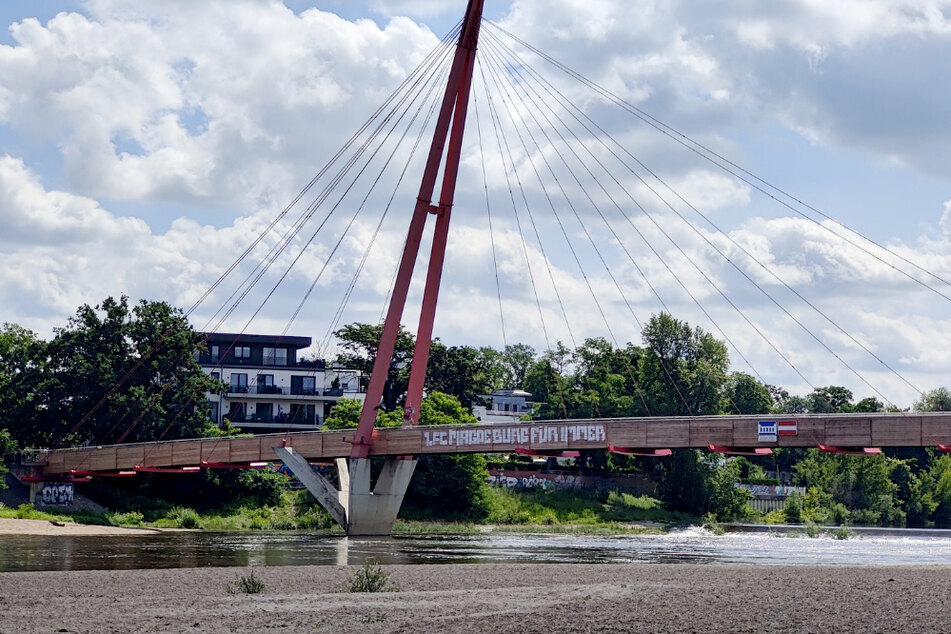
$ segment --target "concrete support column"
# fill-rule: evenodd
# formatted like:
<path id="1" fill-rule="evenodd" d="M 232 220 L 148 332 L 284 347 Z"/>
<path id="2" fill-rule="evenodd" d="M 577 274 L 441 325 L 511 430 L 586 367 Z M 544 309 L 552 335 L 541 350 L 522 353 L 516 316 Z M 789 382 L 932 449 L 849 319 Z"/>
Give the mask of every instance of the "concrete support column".
<path id="1" fill-rule="evenodd" d="M 389 535 L 391 531 L 417 463 L 416 459 L 386 459 L 382 470 L 372 491 L 370 491 L 370 458 L 355 458 L 350 460 L 349 469 L 350 481 L 347 535 Z"/>
<path id="2" fill-rule="evenodd" d="M 321 475 L 313 470 L 307 460 L 288 447 L 276 447 L 275 452 L 279 457 L 317 500 L 345 530 L 349 536 L 381 536 L 390 534 L 417 463 L 416 459 L 386 459 L 382 470 L 371 492 L 371 462 L 369 458 L 336 459 L 340 489 L 335 488 Z"/>

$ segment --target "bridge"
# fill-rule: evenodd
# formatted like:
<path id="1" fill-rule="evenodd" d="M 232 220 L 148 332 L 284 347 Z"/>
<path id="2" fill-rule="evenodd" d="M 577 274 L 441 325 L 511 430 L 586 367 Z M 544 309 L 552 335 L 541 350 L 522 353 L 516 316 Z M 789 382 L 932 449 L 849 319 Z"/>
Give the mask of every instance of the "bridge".
<path id="1" fill-rule="evenodd" d="M 130 477 L 140 472 L 176 473 L 185 476 L 205 468 L 260 468 L 277 459 L 285 463 L 350 535 L 389 534 L 416 465 L 416 456 L 465 453 L 518 453 L 567 456 L 582 450 L 606 450 L 628 455 L 661 457 L 678 448 L 695 448 L 731 454 L 767 455 L 777 448 L 817 448 L 825 452 L 872 455 L 884 447 L 932 447 L 951 452 L 951 414 L 908 413 L 699 416 L 536 421 L 515 424 L 432 427 L 418 425 L 441 277 L 479 39 L 483 0 L 469 0 L 453 49 L 438 50 L 422 66 L 431 76 L 413 75 L 403 85 L 418 87 L 418 95 L 403 94 L 384 121 L 399 121 L 424 90 L 433 90 L 440 55 L 451 61 L 442 101 L 434 101 L 435 128 L 394 283 L 358 427 L 352 430 L 271 434 L 250 437 L 199 439 L 41 450 L 32 463 L 31 481 L 80 481 L 92 477 Z M 404 409 L 402 428 L 374 427 L 426 225 L 431 215 L 435 222 Z M 519 178 L 508 180 L 517 167 L 505 133 L 500 135 L 497 120 L 502 112 L 487 93 L 488 106 L 514 210 L 516 198 L 513 192 L 519 189 L 534 228 L 535 223 Z M 733 244 L 849 340 L 909 386 L 915 387 L 858 339 L 834 322 L 738 244 Z M 771 198 L 788 195 L 749 174 L 701 145 L 689 148 Z M 310 218 L 311 210 L 255 270 L 235 292 L 241 300 Z M 744 271 L 736 270 L 877 394 L 882 395 L 866 378 L 839 356 Z M 684 145 L 690 140 L 595 85 L 599 94 Z M 499 59 L 507 50 L 495 39 L 488 41 L 489 60 L 510 72 L 533 72 L 521 58 L 507 64 Z M 598 182 L 601 193 L 587 191 L 580 182 L 576 183 L 627 255 L 631 254 L 593 199 L 608 198 L 623 213 L 620 206 Z M 517 85 L 539 87 L 534 99 L 548 107 L 565 97 L 541 83 L 533 84 L 534 75 L 522 75 Z M 808 384 L 808 379 L 778 347 L 771 337 L 740 312 L 739 317 Z M 311 461 L 334 461 L 338 477 L 336 486 L 310 467 Z M 546 154 L 521 138 L 526 121 L 511 119 L 525 156 Z M 742 353 L 678 277 L 677 281 L 741 357 Z M 542 331 L 546 327 L 526 247 L 525 266 L 535 291 Z M 526 111 L 541 129 L 535 109 L 552 128 L 558 124 L 543 110 L 527 106 Z M 505 94 L 498 102 L 507 109 L 523 97 L 497 85 Z M 668 240 L 667 232 L 626 189 L 625 193 Z M 674 271 L 627 217 L 632 227 L 672 275 Z M 587 132 L 605 131 L 566 108 Z M 619 281 L 607 270 L 634 319 L 638 320 Z M 622 155 L 606 147 L 631 174 L 641 179 Z M 566 232 L 544 184 L 542 189 L 561 230 Z M 372 459 L 384 459 L 381 473 L 371 476 Z M 583 231 L 607 269 L 599 248 L 582 222 Z M 697 271 L 734 307 L 720 288 L 699 267 Z M 263 239 L 264 233 L 242 254 L 226 275 Z M 947 299 L 945 295 L 902 270 L 902 274 Z M 609 332 L 610 327 L 594 291 L 588 287 Z M 731 265 L 736 266 L 713 242 L 703 239 Z M 658 351 L 653 350 L 670 382 L 674 383 Z M 631 257 L 631 262 L 653 292 L 651 283 Z M 629 157 L 669 189 L 667 185 L 627 152 Z M 866 247 L 843 237 L 851 245 L 871 255 Z M 541 57 L 543 53 L 518 39 L 519 43 Z M 594 164 L 578 159 L 589 173 Z M 565 232 L 571 255 L 578 259 Z M 674 195 L 700 214 L 672 189 Z M 551 278 L 560 306 L 562 300 Z"/>
<path id="2" fill-rule="evenodd" d="M 74 448 L 43 451 L 35 458 L 38 474 L 34 479 L 47 481 L 84 479 L 90 477 L 129 477 L 141 472 L 193 474 L 202 468 L 259 468 L 276 459 L 283 461 L 350 535 L 389 534 L 416 462 L 403 456 L 473 453 L 518 453 L 547 456 L 576 456 L 579 450 L 606 450 L 626 455 L 663 457 L 678 448 L 697 448 L 729 454 L 768 455 L 776 448 L 817 448 L 826 452 L 868 455 L 879 453 L 881 447 L 932 447 L 951 452 L 951 413 L 893 414 L 811 414 L 779 417 L 749 416 L 706 416 L 536 421 L 517 424 L 492 424 L 422 427 L 374 428 L 367 456 L 388 458 L 372 490 L 368 459 L 351 460 L 357 430 L 268 434 L 251 437 L 203 439 Z M 338 489 L 311 468 L 310 462 L 335 462 L 340 482 Z"/>

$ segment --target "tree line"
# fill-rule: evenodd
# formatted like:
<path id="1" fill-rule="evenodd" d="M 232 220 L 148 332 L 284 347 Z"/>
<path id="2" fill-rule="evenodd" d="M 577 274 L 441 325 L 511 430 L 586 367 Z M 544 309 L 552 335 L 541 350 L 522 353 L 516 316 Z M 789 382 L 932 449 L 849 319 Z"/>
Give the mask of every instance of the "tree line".
<path id="1" fill-rule="evenodd" d="M 181 311 L 165 303 L 109 298 L 95 306 L 83 305 L 48 341 L 16 324 L 3 324 L 0 336 L 0 452 L 19 448 L 182 438 L 222 434 L 209 418 L 205 394 L 225 391 L 226 386 L 203 371 L 193 355 L 206 344 Z M 523 343 L 501 348 L 446 345 L 433 340 L 426 380 L 427 399 L 421 404 L 420 424 L 472 423 L 471 407 L 496 389 L 521 388 L 533 394 L 535 419 L 631 416 L 885 411 L 885 405 L 873 397 L 857 399 L 843 386 L 825 386 L 800 396 L 731 369 L 727 345 L 702 329 L 663 313 L 651 317 L 642 329 L 640 345 L 613 346 L 604 338 L 589 338 L 573 350 L 561 343 L 542 353 Z M 658 483 L 658 493 L 670 508 L 700 514 L 712 512 L 722 518 L 746 514 L 744 494 L 734 486 L 738 480 L 764 481 L 766 470 L 790 473 L 808 492 L 789 509 L 791 520 L 951 526 L 951 458 L 929 449 L 895 449 L 880 457 L 834 456 L 810 450 L 780 450 L 769 458 L 729 459 L 693 450 L 679 450 L 668 460 L 640 459 L 586 450 L 575 467 L 592 474 L 643 473 Z M 421 509 L 442 484 L 453 482 L 461 514 L 477 512 L 485 465 L 481 457 L 432 457 L 422 462 L 414 503 Z M 415 342 L 412 334 L 401 328 L 386 382 L 378 425 L 399 425 Z M 339 364 L 371 373 L 382 328 L 377 325 L 354 323 L 338 329 Z M 332 411 L 325 424 L 333 429 L 356 425 L 361 404 L 343 400 Z M 951 410 L 951 392 L 940 387 L 924 394 L 913 408 L 923 411 Z"/>

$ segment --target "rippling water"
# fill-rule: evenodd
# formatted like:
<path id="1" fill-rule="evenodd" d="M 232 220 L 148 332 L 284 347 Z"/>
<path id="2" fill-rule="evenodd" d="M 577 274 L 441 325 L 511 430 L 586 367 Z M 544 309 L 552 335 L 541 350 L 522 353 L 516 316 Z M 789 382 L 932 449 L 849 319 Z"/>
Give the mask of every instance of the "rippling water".
<path id="1" fill-rule="evenodd" d="M 374 558 L 385 564 L 430 563 L 727 563 L 807 565 L 876 565 L 951 564 L 951 537 L 919 536 L 860 536 L 845 540 L 759 533 L 731 533 L 718 537 L 696 527 L 660 535 L 596 536 L 574 535 L 496 534 L 468 536 L 407 536 L 384 538 L 352 538 L 294 533 L 215 533 L 197 532 L 163 533 L 152 536 L 76 537 L 0 536 L 0 571 L 14 571 L 288 565 L 354 565 Z"/>

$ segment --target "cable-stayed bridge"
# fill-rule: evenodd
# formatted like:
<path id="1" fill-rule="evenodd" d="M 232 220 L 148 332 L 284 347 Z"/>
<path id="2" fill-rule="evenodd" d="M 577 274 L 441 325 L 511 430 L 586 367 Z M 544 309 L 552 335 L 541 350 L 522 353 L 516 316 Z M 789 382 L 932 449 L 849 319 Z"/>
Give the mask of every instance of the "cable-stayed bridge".
<path id="1" fill-rule="evenodd" d="M 505 343 L 517 316 L 505 311 L 494 228 L 503 207 L 516 232 L 531 295 L 523 304 L 537 310 L 535 326 L 550 350 L 562 335 L 577 349 L 580 337 L 577 315 L 552 263 L 556 252 L 576 267 L 590 298 L 590 312 L 615 347 L 620 347 L 617 324 L 606 296 L 643 330 L 637 297 L 648 296 L 668 313 L 670 300 L 655 282 L 658 275 L 670 276 L 680 294 L 706 318 L 710 328 L 763 384 L 768 374 L 750 359 L 750 340 L 815 390 L 817 384 L 794 352 L 733 298 L 727 284 L 681 244 L 685 238 L 697 244 L 815 345 L 808 353 L 825 355 L 884 404 L 898 410 L 875 374 L 918 394 L 923 392 L 871 343 L 801 292 L 748 245 L 736 239 L 632 151 L 619 132 L 601 124 L 561 86 L 546 79 L 535 67 L 546 63 L 593 94 L 603 105 L 617 108 L 745 186 L 837 238 L 846 247 L 932 297 L 951 302 L 947 281 L 904 256 L 834 222 L 830 217 L 566 67 L 513 34 L 481 20 L 482 0 L 469 0 L 464 20 L 420 65 L 188 311 L 189 315 L 234 278 L 240 280 L 203 330 L 218 330 L 259 285 L 278 271 L 277 281 L 250 313 L 243 334 L 327 225 L 338 227 L 338 238 L 292 312 L 281 336 L 287 334 L 361 215 L 376 205 L 382 210 L 323 340 L 325 347 L 341 320 L 390 211 L 413 159 L 429 132 L 433 133 L 399 263 L 394 273 L 381 336 L 359 424 L 355 430 L 100 446 L 40 452 L 35 477 L 84 477 L 167 470 L 183 474 L 205 468 L 249 467 L 278 458 L 287 463 L 350 534 L 387 533 L 415 467 L 414 455 L 468 452 L 561 452 L 595 448 L 656 457 L 673 448 L 693 447 L 729 453 L 764 454 L 777 447 L 817 447 L 826 451 L 869 454 L 884 446 L 951 446 L 951 415 L 906 413 L 708 416 L 692 409 L 674 381 L 676 355 L 652 345 L 647 346 L 689 416 L 533 422 L 508 426 L 421 428 L 418 424 L 466 129 L 477 138 L 487 220 L 496 280 L 499 330 Z M 401 429 L 376 429 L 376 418 L 430 216 L 434 221 Z M 333 486 L 306 466 L 308 460 L 336 460 L 340 487 Z M 381 197 L 374 189 L 385 173 L 398 173 L 392 192 Z M 386 457 L 382 473 L 372 482 L 369 458 Z M 502 206 L 488 194 L 491 182 L 502 194 Z M 372 183 L 362 198 L 352 193 L 365 181 Z M 107 398 L 108 394 L 73 428 L 75 432 Z M 138 416 L 119 437 L 123 441 L 142 417 Z M 651 415 L 640 386 L 632 388 Z M 173 389 L 174 380 L 154 387 L 158 391 Z M 242 264 L 259 257 L 249 272 Z M 639 255 L 653 256 L 648 268 Z"/>

